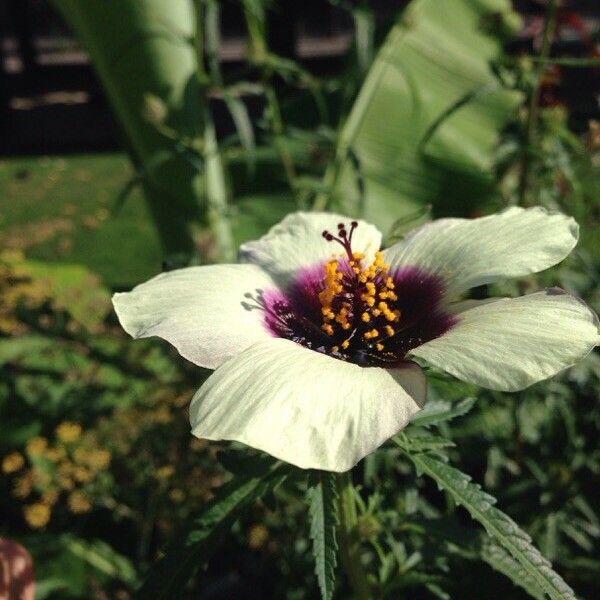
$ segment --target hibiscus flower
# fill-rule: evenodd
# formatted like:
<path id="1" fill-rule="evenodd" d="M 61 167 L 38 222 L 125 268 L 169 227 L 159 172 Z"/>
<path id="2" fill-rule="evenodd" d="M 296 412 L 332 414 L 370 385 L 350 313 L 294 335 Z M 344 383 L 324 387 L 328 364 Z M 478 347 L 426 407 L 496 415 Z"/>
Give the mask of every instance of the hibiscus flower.
<path id="1" fill-rule="evenodd" d="M 464 381 L 497 390 L 516 391 L 554 375 L 584 357 L 600 340 L 597 317 L 582 301 L 557 288 L 520 297 L 459 301 L 469 288 L 545 270 L 564 259 L 577 243 L 578 227 L 573 219 L 538 208 L 513 208 L 498 214 L 473 220 L 453 218 L 438 220 L 412 231 L 404 240 L 381 252 L 382 235 L 373 225 L 334 214 L 297 212 L 287 216 L 260 239 L 241 246 L 240 263 L 192 267 L 164 273 L 126 293 L 115 294 L 113 302 L 123 328 L 135 338 L 158 336 L 172 343 L 181 355 L 197 365 L 215 370 L 197 392 L 190 407 L 192 432 L 203 439 L 239 441 L 297 466 L 344 472 L 401 430 L 426 401 L 426 382 L 422 369 L 410 358 L 415 357 Z"/>

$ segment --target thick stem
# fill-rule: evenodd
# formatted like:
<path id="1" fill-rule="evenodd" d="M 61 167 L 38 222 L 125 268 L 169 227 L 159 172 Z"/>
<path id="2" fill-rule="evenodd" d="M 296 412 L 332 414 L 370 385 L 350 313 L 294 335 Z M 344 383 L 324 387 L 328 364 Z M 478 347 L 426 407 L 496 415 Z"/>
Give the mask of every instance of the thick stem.
<path id="1" fill-rule="evenodd" d="M 360 559 L 360 550 L 357 538 L 357 514 L 354 488 L 351 480 L 350 472 L 336 474 L 336 484 L 338 492 L 338 503 L 339 525 L 338 534 L 341 558 L 343 566 L 355 595 L 358 600 L 368 600 L 372 598 L 369 584 Z"/>
<path id="2" fill-rule="evenodd" d="M 550 0 L 545 17 L 542 44 L 539 54 L 535 80 L 529 101 L 526 129 L 526 134 L 519 187 L 519 205 L 525 205 L 532 163 L 532 149 L 536 142 L 541 93 L 541 83 L 550 51 L 552 38 L 554 34 L 556 22 L 556 16 L 559 0 Z"/>

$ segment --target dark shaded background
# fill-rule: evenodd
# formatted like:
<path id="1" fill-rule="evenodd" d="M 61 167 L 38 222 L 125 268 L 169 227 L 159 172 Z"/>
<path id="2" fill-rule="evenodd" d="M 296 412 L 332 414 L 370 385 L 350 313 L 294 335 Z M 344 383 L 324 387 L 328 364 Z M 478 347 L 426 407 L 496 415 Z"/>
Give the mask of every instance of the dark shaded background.
<path id="1" fill-rule="evenodd" d="M 86 152 L 94 150 L 113 150 L 121 147 L 119 132 L 85 52 L 77 42 L 49 0 L 0 0 L 0 155 Z M 270 14 L 270 46 L 277 54 L 296 59 L 318 77 L 338 72 L 343 67 L 351 41 L 352 27 L 348 13 L 327 0 L 278 0 Z M 543 102 L 564 104 L 570 108 L 572 127 L 583 131 L 589 119 L 600 117 L 600 68 L 563 67 L 552 71 L 550 83 L 544 89 Z M 566 1 L 559 13 L 559 36 L 551 51 L 554 56 L 584 57 L 597 56 L 600 25 L 600 3 L 594 0 Z M 235 0 L 223 0 L 222 5 L 222 58 L 225 76 L 244 68 L 245 46 L 243 19 L 240 4 Z M 544 8 L 543 0 L 515 0 L 515 5 L 524 17 L 524 28 L 507 50 L 513 54 L 528 53 L 535 49 Z M 407 4 L 407 0 L 372 0 L 369 4 L 376 11 L 378 32 L 383 35 L 400 7 Z M 232 129 L 226 110 L 215 101 L 215 112 L 219 133 L 230 133 Z M 261 113 L 262 106 L 249 107 L 252 117 Z"/>

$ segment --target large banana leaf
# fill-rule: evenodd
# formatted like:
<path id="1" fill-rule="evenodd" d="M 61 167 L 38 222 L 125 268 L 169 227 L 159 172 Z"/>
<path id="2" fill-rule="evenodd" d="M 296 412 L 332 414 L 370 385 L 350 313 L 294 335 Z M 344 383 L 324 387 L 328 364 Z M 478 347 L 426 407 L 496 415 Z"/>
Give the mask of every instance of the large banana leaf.
<path id="1" fill-rule="evenodd" d="M 189 251 L 192 243 L 187 224 L 197 211 L 201 183 L 197 168 L 176 151 L 173 140 L 157 131 L 143 116 L 145 97 L 150 94 L 162 100 L 167 109 L 169 126 L 181 137 L 193 137 L 200 129 L 200 104 L 199 83 L 196 77 L 196 57 L 193 45 L 196 19 L 192 0 L 53 0 L 88 50 L 125 137 L 134 161 L 144 175 L 143 182 L 149 207 L 165 248 L 168 252 Z"/>
<path id="2" fill-rule="evenodd" d="M 413 0 L 391 31 L 374 62 L 340 134 L 335 165 L 330 170 L 326 179 L 332 191 L 328 204 L 347 213 L 361 215 L 386 230 L 394 220 L 430 203 L 437 214 L 459 214 L 472 211 L 474 206 L 493 195 L 492 156 L 499 132 L 512 114 L 521 97 L 502 88 L 491 69 L 491 64 L 502 52 L 502 32 L 515 17 L 507 0 Z M 322 197 L 320 205 L 327 205 L 327 199 Z"/>

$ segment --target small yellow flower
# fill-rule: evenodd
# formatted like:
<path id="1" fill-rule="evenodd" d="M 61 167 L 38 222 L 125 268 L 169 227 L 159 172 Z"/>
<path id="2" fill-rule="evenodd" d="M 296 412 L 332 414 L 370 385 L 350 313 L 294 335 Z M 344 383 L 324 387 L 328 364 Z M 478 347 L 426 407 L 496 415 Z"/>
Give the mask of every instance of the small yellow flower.
<path id="1" fill-rule="evenodd" d="M 171 465 L 166 465 L 157 469 L 155 475 L 156 479 L 161 480 L 165 480 L 171 477 L 175 473 L 175 468 Z"/>
<path id="2" fill-rule="evenodd" d="M 24 457 L 18 452 L 14 452 L 5 456 L 2 462 L 2 471 L 6 474 L 10 474 L 15 472 L 19 470 L 24 466 L 25 462 Z"/>
<path id="3" fill-rule="evenodd" d="M 42 528 L 46 526 L 50 519 L 51 513 L 51 508 L 45 504 L 40 502 L 24 507 L 24 517 L 28 524 L 33 528 Z"/>
<path id="4" fill-rule="evenodd" d="M 70 510 L 75 514 L 83 514 L 89 512 L 92 508 L 92 504 L 89 498 L 83 493 L 79 491 L 74 491 L 69 495 L 68 500 L 68 505 Z"/>
<path id="5" fill-rule="evenodd" d="M 264 525 L 260 524 L 256 524 L 251 527 L 248 533 L 248 546 L 253 549 L 259 549 L 264 546 L 267 541 L 269 537 L 269 531 Z"/>
<path id="6" fill-rule="evenodd" d="M 93 477 L 90 471 L 84 467 L 78 466 L 73 470 L 73 476 L 76 481 L 83 483 L 90 482 Z"/>
<path id="7" fill-rule="evenodd" d="M 81 425 L 75 422 L 69 421 L 64 421 L 58 425 L 55 431 L 56 436 L 61 442 L 66 443 L 71 443 L 77 441 L 81 435 L 82 431 Z"/>
<path id="8" fill-rule="evenodd" d="M 33 487 L 33 477 L 31 472 L 27 472 L 26 474 L 18 478 L 15 483 L 13 489 L 13 494 L 15 497 L 23 499 L 30 495 L 32 491 Z"/>
<path id="9" fill-rule="evenodd" d="M 41 436 L 37 436 L 28 441 L 26 447 L 26 451 L 28 455 L 34 457 L 41 456 L 44 452 L 48 446 L 48 442 L 46 438 Z"/>
<path id="10" fill-rule="evenodd" d="M 102 470 L 107 468 L 110 464 L 111 458 L 111 454 L 109 450 L 103 449 L 99 449 L 90 451 L 87 457 L 87 464 L 92 468 L 96 470 Z"/>
<path id="11" fill-rule="evenodd" d="M 56 448 L 48 448 L 44 453 L 45 458 L 52 462 L 58 462 L 66 457 L 66 450 L 60 446 Z"/>
<path id="12" fill-rule="evenodd" d="M 172 501 L 176 503 L 180 503 L 181 502 L 185 499 L 185 495 L 184 491 L 179 488 L 175 488 L 169 492 L 169 496 Z"/>
<path id="13" fill-rule="evenodd" d="M 60 493 L 58 489 L 48 489 L 42 496 L 42 503 L 49 506 L 53 506 L 58 501 Z"/>
<path id="14" fill-rule="evenodd" d="M 152 419 L 155 423 L 160 424 L 165 424 L 170 422 L 174 419 L 171 411 L 169 407 L 165 405 L 161 405 L 154 411 L 152 415 Z"/>

